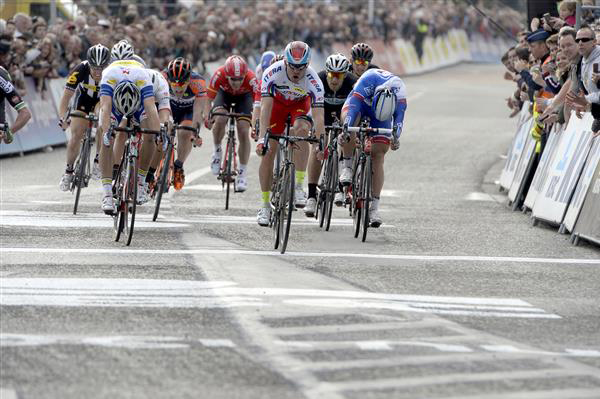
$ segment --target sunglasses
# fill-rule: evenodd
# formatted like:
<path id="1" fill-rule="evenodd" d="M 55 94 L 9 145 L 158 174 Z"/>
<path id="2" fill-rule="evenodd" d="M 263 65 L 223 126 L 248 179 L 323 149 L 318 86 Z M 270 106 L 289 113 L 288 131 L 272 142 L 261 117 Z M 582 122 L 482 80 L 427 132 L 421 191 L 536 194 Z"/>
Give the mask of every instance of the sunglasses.
<path id="1" fill-rule="evenodd" d="M 240 82 L 244 80 L 245 79 L 241 77 L 239 78 L 235 78 L 229 77 L 230 80 L 234 82 Z"/>
<path id="2" fill-rule="evenodd" d="M 361 65 L 369 65 L 369 62 L 370 61 L 357 59 L 353 61 L 354 64 Z"/>
<path id="3" fill-rule="evenodd" d="M 594 40 L 592 39 L 594 38 L 585 37 L 583 38 L 576 38 L 575 41 L 577 43 L 585 42 L 584 43 Z"/>
<path id="4" fill-rule="evenodd" d="M 170 86 L 177 87 L 181 87 L 185 86 L 188 82 L 169 82 Z"/>
<path id="5" fill-rule="evenodd" d="M 345 75 L 345 72 L 328 72 L 327 75 L 330 79 L 335 78 L 339 79 L 343 79 Z"/>
<path id="6" fill-rule="evenodd" d="M 291 68 L 295 70 L 303 70 L 307 68 L 308 66 L 308 64 L 299 65 L 288 63 L 287 65 Z"/>

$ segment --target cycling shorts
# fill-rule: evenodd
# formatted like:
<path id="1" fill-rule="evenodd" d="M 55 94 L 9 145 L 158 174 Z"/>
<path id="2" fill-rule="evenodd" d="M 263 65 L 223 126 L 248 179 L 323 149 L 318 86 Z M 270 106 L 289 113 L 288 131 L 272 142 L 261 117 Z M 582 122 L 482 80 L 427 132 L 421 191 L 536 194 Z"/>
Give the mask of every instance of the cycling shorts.
<path id="1" fill-rule="evenodd" d="M 270 121 L 271 134 L 280 135 L 284 133 L 286 124 L 287 115 L 291 114 L 291 125 L 293 126 L 297 118 L 301 118 L 307 120 L 312 126 L 312 119 L 309 114 L 311 109 L 311 100 L 308 96 L 303 99 L 292 103 L 288 105 L 274 99 L 273 104 Z"/>
<path id="2" fill-rule="evenodd" d="M 236 104 L 233 108 L 233 112 L 251 115 L 253 110 L 254 100 L 253 93 L 249 92 L 244 94 L 235 95 L 225 92 L 223 89 L 219 89 L 215 97 L 212 102 L 214 111 L 218 107 L 224 107 L 226 110 L 230 109 L 231 104 Z M 246 118 L 236 118 L 239 120 L 245 120 L 251 123 L 251 117 Z"/>
<path id="3" fill-rule="evenodd" d="M 172 107 L 172 115 L 173 117 L 174 123 L 179 124 L 186 120 L 191 122 L 193 119 L 193 106 L 191 107 L 180 108 L 178 107 Z"/>
<path id="4" fill-rule="evenodd" d="M 79 93 L 74 102 L 76 111 L 81 111 L 88 114 L 94 111 L 96 105 L 98 104 L 99 100 L 98 98 L 93 98 L 89 96 L 80 94 Z"/>

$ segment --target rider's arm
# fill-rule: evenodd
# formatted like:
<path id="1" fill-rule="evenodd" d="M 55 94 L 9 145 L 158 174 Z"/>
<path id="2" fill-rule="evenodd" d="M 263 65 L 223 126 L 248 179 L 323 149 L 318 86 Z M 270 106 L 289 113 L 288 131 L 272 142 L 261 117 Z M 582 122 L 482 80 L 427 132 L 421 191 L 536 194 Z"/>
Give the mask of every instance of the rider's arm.
<path id="1" fill-rule="evenodd" d="M 324 117 L 324 109 L 321 105 L 321 107 L 316 107 L 312 109 L 312 113 L 315 124 L 315 128 L 316 136 L 317 138 L 324 137 L 325 130 Z"/>
<path id="2" fill-rule="evenodd" d="M 143 101 L 144 109 L 146 110 L 146 114 L 148 119 L 149 126 L 153 129 L 158 130 L 160 123 L 158 112 L 155 105 L 155 97 L 152 95 L 147 97 Z"/>
<path id="3" fill-rule="evenodd" d="M 405 98 L 400 98 L 397 102 L 393 120 L 394 121 L 393 126 L 396 136 L 396 138 L 399 138 L 402 132 L 403 124 L 405 113 L 407 106 L 407 102 Z"/>
<path id="4" fill-rule="evenodd" d="M 273 106 L 273 101 L 274 101 L 273 97 L 267 96 L 266 97 L 262 97 L 261 101 L 260 112 L 260 133 L 259 137 L 262 138 L 266 135 L 266 131 L 270 124 L 271 114 Z"/>
<path id="5" fill-rule="evenodd" d="M 100 114 L 99 127 L 101 134 L 107 131 L 110 125 L 111 114 L 112 108 L 112 97 L 109 95 L 100 95 Z"/>
<path id="6" fill-rule="evenodd" d="M 81 80 L 81 77 L 84 72 L 83 62 L 74 68 L 69 75 L 66 82 L 64 91 L 60 102 L 58 111 L 59 113 L 59 118 L 66 118 L 66 115 L 68 108 L 69 103 L 75 92 Z"/>
<path id="7" fill-rule="evenodd" d="M 68 106 L 74 94 L 73 90 L 68 88 L 64 88 L 63 94 L 60 101 L 58 112 L 58 116 L 62 119 L 66 117 Z"/>
<path id="8" fill-rule="evenodd" d="M 164 109 L 160 109 L 158 112 L 159 119 L 161 124 L 167 124 L 169 121 L 171 116 L 171 112 L 169 108 L 162 108 Z"/>
<path id="9" fill-rule="evenodd" d="M 12 133 L 15 133 L 21 129 L 28 122 L 31 117 L 31 114 L 27 107 L 26 103 L 23 101 L 16 91 L 14 87 L 10 82 L 3 79 L 2 85 L 3 85 L 5 92 L 5 97 L 12 107 L 18 112 L 17 117 L 14 123 L 11 127 Z"/>
<path id="10" fill-rule="evenodd" d="M 16 120 L 15 121 L 11 128 L 12 133 L 16 133 L 17 132 L 23 127 L 24 127 L 31 117 L 31 113 L 27 107 L 23 107 L 18 111 Z"/>
<path id="11" fill-rule="evenodd" d="M 205 109 L 207 108 L 206 104 L 209 103 L 206 96 L 201 97 L 196 97 L 193 104 L 193 111 L 192 126 L 197 127 L 204 118 Z"/>
<path id="12" fill-rule="evenodd" d="M 358 121 L 359 110 L 364 99 L 361 95 L 353 91 L 349 96 L 346 101 L 342 109 L 342 120 L 344 125 L 351 126 L 356 126 Z"/>

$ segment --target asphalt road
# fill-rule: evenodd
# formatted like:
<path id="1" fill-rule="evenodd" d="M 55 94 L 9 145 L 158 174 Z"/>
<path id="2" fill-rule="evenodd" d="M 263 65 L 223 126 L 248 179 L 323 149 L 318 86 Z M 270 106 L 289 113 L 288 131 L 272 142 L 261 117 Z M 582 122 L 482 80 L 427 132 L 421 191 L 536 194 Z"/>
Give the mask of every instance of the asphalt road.
<path id="1" fill-rule="evenodd" d="M 575 247 L 548 225 L 533 227 L 526 215 L 510 211 L 495 184 L 517 123 L 509 117 L 503 101 L 513 87 L 502 80 L 498 66 L 463 65 L 427 75 L 405 79 L 409 95 L 407 117 L 400 150 L 387 156 L 385 189 L 381 204 L 384 226 L 370 231 L 366 244 L 353 238 L 347 210 L 337 209 L 330 233 L 321 231 L 314 221 L 295 213 L 287 255 L 272 253 L 271 230 L 257 226 L 255 216 L 260 200 L 257 177 L 258 157 L 251 157 L 249 191 L 233 196 L 231 210 L 224 211 L 224 195 L 208 168 L 212 146 L 197 148 L 186 165 L 187 187 L 166 197 L 159 222 L 151 222 L 152 204 L 142 206 L 131 248 L 112 241 L 112 220 L 100 213 L 101 189 L 97 181 L 84 191 L 79 215 L 71 215 L 73 196 L 57 189 L 64 165 L 65 148 L 0 160 L 1 177 L 0 314 L 0 398 L 486 398 L 600 398 L 600 250 L 587 244 Z"/>

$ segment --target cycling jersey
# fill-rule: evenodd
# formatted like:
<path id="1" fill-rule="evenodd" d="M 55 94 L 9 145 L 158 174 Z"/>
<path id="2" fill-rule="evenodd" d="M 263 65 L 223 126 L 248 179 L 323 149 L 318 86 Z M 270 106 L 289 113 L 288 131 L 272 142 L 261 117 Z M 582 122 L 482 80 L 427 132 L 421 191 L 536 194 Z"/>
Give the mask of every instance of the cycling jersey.
<path id="1" fill-rule="evenodd" d="M 16 91 L 11 81 L 11 77 L 7 70 L 0 66 L 0 123 L 5 123 L 5 99 L 9 102 L 12 107 L 17 111 L 27 107 L 26 103 L 23 101 Z"/>
<path id="2" fill-rule="evenodd" d="M 325 125 L 329 126 L 333 124 L 334 120 L 332 113 L 334 113 L 338 119 L 341 119 L 341 111 L 344 103 L 351 92 L 358 78 L 354 75 L 350 73 L 347 73 L 341 86 L 337 91 L 333 91 L 329 86 L 327 79 L 327 72 L 323 69 L 318 75 L 322 82 L 324 87 L 324 114 Z"/>
<path id="3" fill-rule="evenodd" d="M 179 111 L 192 110 L 194 102 L 196 98 L 206 97 L 206 83 L 204 78 L 200 75 L 198 73 L 192 72 L 190 77 L 190 81 L 185 91 L 181 97 L 177 97 L 170 87 L 170 98 L 171 108 L 173 112 Z M 166 79 L 167 73 L 165 69 L 161 72 Z"/>
<path id="4" fill-rule="evenodd" d="M 233 96 L 240 96 L 249 93 L 253 93 L 254 97 L 259 91 L 258 82 L 253 71 L 249 70 L 247 71 L 242 84 L 239 89 L 235 90 L 232 88 L 225 74 L 225 67 L 221 66 L 216 70 L 211 79 L 207 91 L 207 95 L 211 100 L 215 98 L 220 88 L 226 93 Z"/>
<path id="5" fill-rule="evenodd" d="M 151 76 L 155 101 L 158 110 L 166 109 L 171 110 L 170 105 L 170 101 L 169 86 L 166 79 L 162 74 L 163 73 L 151 69 L 147 69 Z"/>
<path id="6" fill-rule="evenodd" d="M 114 62 L 103 71 L 100 88 L 100 96 L 108 96 L 112 98 L 115 87 L 120 83 L 126 81 L 132 82 L 140 89 L 141 95 L 141 102 L 140 109 L 134 115 L 135 119 L 139 122 L 144 111 L 143 102 L 145 99 L 154 96 L 154 90 L 149 72 L 139 62 L 132 60 L 121 60 Z M 112 113 L 114 117 L 119 123 L 123 116 L 118 112 L 113 104 L 112 109 Z"/>
<path id="7" fill-rule="evenodd" d="M 293 105 L 295 102 L 304 101 L 306 97 L 310 98 L 312 107 L 322 107 L 324 100 L 324 92 L 323 85 L 318 75 L 310 65 L 306 71 L 305 76 L 297 83 L 292 82 L 287 75 L 285 63 L 283 60 L 271 65 L 263 74 L 263 78 L 261 82 L 261 97 L 273 97 L 275 101 L 283 103 L 286 105 Z"/>
<path id="8" fill-rule="evenodd" d="M 404 82 L 397 76 L 387 71 L 380 69 L 370 69 L 363 74 L 357 82 L 353 91 L 346 101 L 343 108 L 347 112 L 346 117 L 344 122 L 351 126 L 355 126 L 359 114 L 363 117 L 370 117 L 371 127 L 379 127 L 388 128 L 392 127 L 392 118 L 393 120 L 393 125 L 397 130 L 399 136 L 402 130 L 404 116 L 407 105 L 406 98 L 406 90 Z M 397 101 L 395 111 L 393 117 L 387 121 L 380 121 L 376 119 L 372 110 L 372 102 L 375 91 L 381 87 L 387 87 L 396 95 Z"/>
<path id="9" fill-rule="evenodd" d="M 65 89 L 75 92 L 74 104 L 76 109 L 87 113 L 92 112 L 99 100 L 99 90 L 100 92 L 99 82 L 94 80 L 91 75 L 88 61 L 83 61 L 73 69 L 68 77 L 65 85 Z"/>

